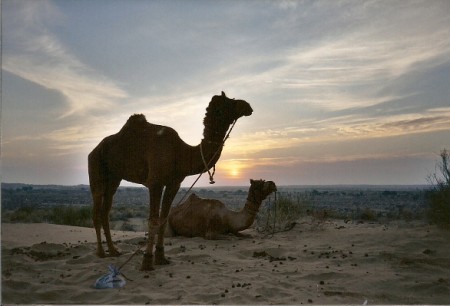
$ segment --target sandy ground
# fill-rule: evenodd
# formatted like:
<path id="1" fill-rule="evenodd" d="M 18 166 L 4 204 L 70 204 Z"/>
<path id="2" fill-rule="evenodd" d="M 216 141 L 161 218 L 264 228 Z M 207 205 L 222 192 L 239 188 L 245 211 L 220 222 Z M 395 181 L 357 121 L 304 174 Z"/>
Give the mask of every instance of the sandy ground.
<path id="1" fill-rule="evenodd" d="M 153 272 L 139 272 L 142 255 L 135 256 L 121 271 L 131 280 L 122 289 L 93 289 L 96 279 L 105 274 L 110 263 L 120 266 L 139 246 L 139 242 L 143 240 L 144 233 L 114 231 L 114 238 L 124 254 L 117 258 L 96 258 L 95 253 L 95 234 L 93 229 L 45 224 L 2 224 L 2 304 L 25 304 L 29 303 L 48 304 L 360 304 L 450 304 L 450 233 L 432 226 L 415 223 L 367 224 L 346 224 L 342 221 L 329 222 L 319 228 L 313 226 L 309 220 L 303 220 L 290 231 L 266 237 L 252 229 L 244 231 L 252 237 L 244 238 L 231 237 L 225 240 L 210 241 L 199 238 L 166 237 L 166 253 L 172 264 L 157 267 Z"/>

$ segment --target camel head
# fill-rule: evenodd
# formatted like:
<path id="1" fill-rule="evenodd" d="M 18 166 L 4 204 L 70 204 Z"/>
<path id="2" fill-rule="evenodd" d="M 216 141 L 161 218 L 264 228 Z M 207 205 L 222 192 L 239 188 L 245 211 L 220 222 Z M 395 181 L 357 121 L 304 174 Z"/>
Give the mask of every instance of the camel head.
<path id="1" fill-rule="evenodd" d="M 249 116 L 252 114 L 253 110 L 248 102 L 241 100 L 231 99 L 227 97 L 223 91 L 221 95 L 215 95 L 212 99 L 208 106 L 206 115 L 205 120 L 209 118 L 214 121 L 219 122 L 230 125 L 234 121 L 243 116 Z"/>
<path id="2" fill-rule="evenodd" d="M 250 105 L 250 104 L 243 100 L 241 100 L 229 99 L 223 91 L 222 90 L 221 97 L 224 101 L 228 101 L 230 103 L 232 107 L 231 114 L 232 118 L 234 115 L 234 119 L 233 121 L 243 116 L 249 116 L 252 114 L 253 110 Z"/>
<path id="3" fill-rule="evenodd" d="M 251 179 L 250 182 L 251 185 L 249 190 L 248 199 L 253 202 L 261 204 L 261 202 L 269 196 L 269 195 L 277 190 L 276 184 L 272 181 L 266 181 L 261 179 L 259 180 L 255 180 Z"/>
<path id="4" fill-rule="evenodd" d="M 205 128 L 204 133 L 204 137 L 214 141 L 221 140 L 224 136 L 229 127 L 234 121 L 243 116 L 250 116 L 253 111 L 249 103 L 243 100 L 238 100 L 227 98 L 223 91 L 222 94 L 214 96 L 213 97 L 207 108 L 205 117 L 203 121 Z"/>

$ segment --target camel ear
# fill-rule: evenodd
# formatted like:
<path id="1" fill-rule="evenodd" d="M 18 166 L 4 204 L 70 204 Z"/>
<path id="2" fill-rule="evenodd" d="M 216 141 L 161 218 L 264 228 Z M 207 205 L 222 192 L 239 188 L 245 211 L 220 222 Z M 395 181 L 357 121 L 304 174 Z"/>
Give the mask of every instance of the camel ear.
<path id="1" fill-rule="evenodd" d="M 250 179 L 250 184 L 253 184 L 254 182 L 254 180 L 252 179 Z"/>
<path id="2" fill-rule="evenodd" d="M 225 95 L 224 91 L 221 92 L 222 96 L 222 97 L 226 97 L 226 93 Z"/>

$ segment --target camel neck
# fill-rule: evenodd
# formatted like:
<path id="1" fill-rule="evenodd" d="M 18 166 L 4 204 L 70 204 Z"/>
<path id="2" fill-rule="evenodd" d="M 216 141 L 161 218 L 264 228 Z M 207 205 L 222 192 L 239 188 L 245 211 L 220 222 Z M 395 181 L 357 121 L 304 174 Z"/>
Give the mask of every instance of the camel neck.
<path id="1" fill-rule="evenodd" d="M 200 153 L 201 158 L 204 169 L 206 172 L 206 164 L 208 167 L 208 169 L 215 165 L 220 157 L 223 147 L 223 141 L 217 142 L 210 141 L 203 139 L 198 147 L 199 147 Z"/>
<path id="2" fill-rule="evenodd" d="M 254 217 L 257 215 L 260 206 L 262 201 L 258 201 L 254 199 L 251 199 L 247 198 L 247 200 L 243 209 L 246 213 Z"/>
<path id="3" fill-rule="evenodd" d="M 230 220 L 230 226 L 233 232 L 237 232 L 249 228 L 253 223 L 255 219 L 259 209 L 259 204 L 254 202 L 247 200 L 245 205 L 240 211 L 232 212 Z"/>
<path id="4" fill-rule="evenodd" d="M 218 161 L 222 152 L 225 137 L 230 126 L 230 124 L 226 124 L 217 120 L 212 120 L 212 118 L 205 117 L 204 121 L 205 125 L 204 131 L 203 133 L 204 137 L 199 145 L 192 147 L 189 154 L 191 162 L 186 170 L 187 175 L 193 175 L 205 172 L 207 171 L 205 164 L 205 161 L 208 166 L 208 170 L 212 168 Z"/>
<path id="5" fill-rule="evenodd" d="M 228 124 L 227 126 L 217 130 L 206 127 L 205 128 L 203 133 L 204 135 L 204 139 L 202 140 L 202 144 L 222 144 L 228 130 L 229 126 Z"/>
<path id="6" fill-rule="evenodd" d="M 190 148 L 188 153 L 189 163 L 185 163 L 185 172 L 187 176 L 192 175 L 199 174 L 207 171 L 203 158 L 208 164 L 208 170 L 212 168 L 217 162 L 220 157 L 223 148 L 222 143 L 218 143 L 202 140 L 201 144 Z"/>

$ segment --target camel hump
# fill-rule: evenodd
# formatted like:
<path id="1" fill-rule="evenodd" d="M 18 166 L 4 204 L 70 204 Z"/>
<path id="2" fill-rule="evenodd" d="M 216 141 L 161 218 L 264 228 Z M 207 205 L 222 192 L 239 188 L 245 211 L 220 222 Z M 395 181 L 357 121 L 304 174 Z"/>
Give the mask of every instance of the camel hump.
<path id="1" fill-rule="evenodd" d="M 133 114 L 135 115 L 131 115 L 125 124 L 120 131 L 121 132 L 126 131 L 141 130 L 145 128 L 148 124 L 145 115 L 141 114 Z"/>
<path id="2" fill-rule="evenodd" d="M 131 115 L 127 121 L 126 125 L 147 123 L 147 121 L 145 115 L 141 114 L 133 114 L 135 115 Z"/>
<path id="3" fill-rule="evenodd" d="M 188 201 L 190 201 L 199 199 L 201 198 L 194 193 L 193 193 L 188 197 Z"/>

